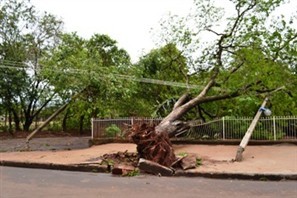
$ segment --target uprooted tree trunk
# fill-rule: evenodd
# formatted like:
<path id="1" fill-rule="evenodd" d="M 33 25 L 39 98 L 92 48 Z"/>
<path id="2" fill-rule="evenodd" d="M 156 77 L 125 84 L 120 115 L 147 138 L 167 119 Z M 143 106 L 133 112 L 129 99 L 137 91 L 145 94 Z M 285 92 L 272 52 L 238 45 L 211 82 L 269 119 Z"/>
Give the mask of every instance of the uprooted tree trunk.
<path id="1" fill-rule="evenodd" d="M 140 158 L 143 158 L 160 164 L 169 167 L 177 160 L 171 143 L 170 138 L 189 129 L 189 125 L 185 122 L 178 120 L 191 109 L 200 103 L 223 99 L 225 98 L 238 96 L 238 92 L 231 93 L 227 95 L 211 96 L 206 96 L 207 93 L 214 84 L 215 75 L 209 82 L 200 93 L 198 96 L 188 101 L 188 95 L 186 94 L 181 97 L 176 103 L 171 113 L 166 117 L 162 121 L 159 125 L 155 126 L 150 126 L 146 124 L 138 125 L 137 124 L 133 125 L 130 131 L 130 136 L 133 141 L 137 146 L 137 150 Z"/>
<path id="2" fill-rule="evenodd" d="M 211 96 L 207 96 L 208 91 L 213 87 L 215 83 L 215 79 L 217 74 L 215 74 L 201 92 L 195 98 L 188 100 L 188 95 L 187 93 L 185 94 L 181 97 L 179 99 L 175 104 L 172 111 L 162 120 L 160 124 L 156 126 L 156 131 L 158 134 L 163 133 L 167 133 L 170 138 L 175 136 L 188 130 L 189 126 L 187 122 L 184 122 L 180 120 L 179 119 L 189 111 L 196 106 L 203 103 L 235 97 L 240 95 L 240 91 L 231 92 L 226 94 Z"/>
<path id="3" fill-rule="evenodd" d="M 190 127 L 188 123 L 180 120 L 179 119 L 198 104 L 231 98 L 239 96 L 244 92 L 248 91 L 254 84 L 245 85 L 244 87 L 235 91 L 218 95 L 206 95 L 209 91 L 215 84 L 215 79 L 216 75 L 214 75 L 208 83 L 200 93 L 194 98 L 189 100 L 187 94 L 185 94 L 176 102 L 172 111 L 163 119 L 159 125 L 155 126 L 150 126 L 145 124 L 141 125 L 134 125 L 130 131 L 130 135 L 135 144 L 137 144 L 137 150 L 140 157 L 149 160 L 153 161 L 165 166 L 170 167 L 177 159 L 174 153 L 170 140 L 173 137 L 188 130 Z M 274 90 L 267 90 L 268 93 Z"/>

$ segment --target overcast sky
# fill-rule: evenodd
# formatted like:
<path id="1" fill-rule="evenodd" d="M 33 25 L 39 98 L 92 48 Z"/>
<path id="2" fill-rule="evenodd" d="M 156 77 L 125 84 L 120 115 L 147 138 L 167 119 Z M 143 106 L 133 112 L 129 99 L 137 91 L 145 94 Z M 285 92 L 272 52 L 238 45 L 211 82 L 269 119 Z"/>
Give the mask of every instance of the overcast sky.
<path id="1" fill-rule="evenodd" d="M 32 4 L 35 5 L 38 10 L 47 11 L 60 17 L 61 17 L 65 24 L 64 27 L 67 32 L 76 31 L 81 37 L 88 38 L 95 33 L 106 34 L 118 42 L 118 45 L 128 51 L 131 56 L 133 61 L 136 61 L 141 54 L 143 50 L 146 52 L 154 47 L 150 31 L 152 27 L 157 27 L 161 18 L 165 16 L 170 12 L 178 14 L 185 14 L 190 8 L 192 4 L 192 0 L 31 0 Z"/>
<path id="2" fill-rule="evenodd" d="M 59 17 L 61 17 L 65 24 L 65 30 L 68 32 L 72 32 L 76 31 L 79 35 L 87 39 L 95 33 L 102 34 L 106 34 L 118 42 L 118 46 L 124 48 L 131 56 L 133 62 L 138 60 L 138 58 L 142 53 L 142 51 L 147 52 L 154 47 L 152 36 L 150 32 L 151 28 L 158 27 L 161 18 L 167 16 L 169 12 L 180 15 L 186 15 L 193 4 L 193 0 L 31 0 L 32 4 L 40 11 L 47 11 Z M 292 13 L 293 11 L 297 12 L 297 0 L 291 0 L 291 6 L 281 10 L 285 13 Z M 220 3 L 226 0 L 216 0 Z"/>

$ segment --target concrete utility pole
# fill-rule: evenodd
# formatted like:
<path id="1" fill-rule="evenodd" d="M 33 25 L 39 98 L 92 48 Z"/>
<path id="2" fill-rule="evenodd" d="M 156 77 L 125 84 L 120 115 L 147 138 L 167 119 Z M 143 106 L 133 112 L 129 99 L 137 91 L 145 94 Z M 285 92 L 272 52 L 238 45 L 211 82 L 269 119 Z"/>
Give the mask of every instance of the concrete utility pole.
<path id="1" fill-rule="evenodd" d="M 38 132 L 50 123 L 51 119 L 52 120 L 59 114 L 66 109 L 66 108 L 69 104 L 70 103 L 66 103 L 55 112 L 41 125 L 37 128 L 31 133 L 27 136 L 26 141 L 27 147 L 29 147 L 29 142 L 37 132 Z"/>
<path id="2" fill-rule="evenodd" d="M 87 87 L 83 89 L 83 90 L 71 97 L 70 101 L 62 106 L 56 111 L 42 124 L 31 133 L 27 136 L 26 141 L 26 145 L 28 150 L 30 148 L 29 145 L 30 140 L 32 139 L 34 135 L 50 123 L 50 121 L 51 121 L 58 115 L 66 109 L 70 103 L 76 99 L 83 91 L 87 89 Z"/>
<path id="3" fill-rule="evenodd" d="M 285 89 L 284 85 L 270 92 L 268 96 L 267 95 L 263 102 L 261 106 L 255 116 L 252 122 L 247 131 L 240 144 L 236 154 L 235 161 L 242 161 L 242 153 L 244 152 L 245 148 L 247 145 L 259 119 L 262 113 L 263 112 L 269 114 L 271 114 L 270 110 L 265 109 L 265 106 L 268 100 L 269 95 L 280 90 Z"/>
<path id="4" fill-rule="evenodd" d="M 265 106 L 268 100 L 268 97 L 266 97 L 263 102 L 261 106 L 255 116 L 246 133 L 241 142 L 237 151 L 235 161 L 242 161 L 242 154 L 245 149 L 255 128 L 262 113 L 265 108 Z"/>

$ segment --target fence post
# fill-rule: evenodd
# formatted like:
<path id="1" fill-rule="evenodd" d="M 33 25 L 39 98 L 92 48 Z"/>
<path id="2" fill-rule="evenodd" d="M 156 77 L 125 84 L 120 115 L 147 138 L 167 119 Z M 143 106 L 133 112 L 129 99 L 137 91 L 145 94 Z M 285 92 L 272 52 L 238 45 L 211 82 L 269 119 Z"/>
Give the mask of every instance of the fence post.
<path id="1" fill-rule="evenodd" d="M 276 129 L 275 116 L 273 116 L 273 127 L 274 137 L 274 141 L 276 141 Z"/>
<path id="2" fill-rule="evenodd" d="M 94 118 L 91 118 L 91 136 L 93 140 L 94 138 Z"/>
<path id="3" fill-rule="evenodd" d="M 135 118 L 131 117 L 131 125 L 135 124 L 134 123 L 134 119 Z"/>
<path id="4" fill-rule="evenodd" d="M 222 117 L 223 124 L 222 122 L 223 126 L 223 140 L 225 140 L 225 117 Z"/>

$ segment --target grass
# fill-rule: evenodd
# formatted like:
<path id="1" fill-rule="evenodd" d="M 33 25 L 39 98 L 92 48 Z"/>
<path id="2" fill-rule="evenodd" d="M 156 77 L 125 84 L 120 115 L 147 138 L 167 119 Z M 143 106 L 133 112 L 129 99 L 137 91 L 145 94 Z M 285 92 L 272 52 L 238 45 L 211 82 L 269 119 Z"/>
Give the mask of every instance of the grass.
<path id="1" fill-rule="evenodd" d="M 188 153 L 184 152 L 180 152 L 182 153 L 178 153 L 177 156 L 184 157 L 188 156 Z"/>
<path id="2" fill-rule="evenodd" d="M 102 165 L 105 164 L 109 166 L 112 166 L 116 163 L 111 159 L 106 159 L 108 160 L 103 160 L 102 163 Z"/>
<path id="3" fill-rule="evenodd" d="M 197 157 L 196 160 L 196 167 L 198 167 L 202 165 L 202 159 Z"/>
<path id="4" fill-rule="evenodd" d="M 133 177 L 141 175 L 140 174 L 140 170 L 136 168 L 134 170 L 129 172 L 125 175 L 122 176 Z"/>

